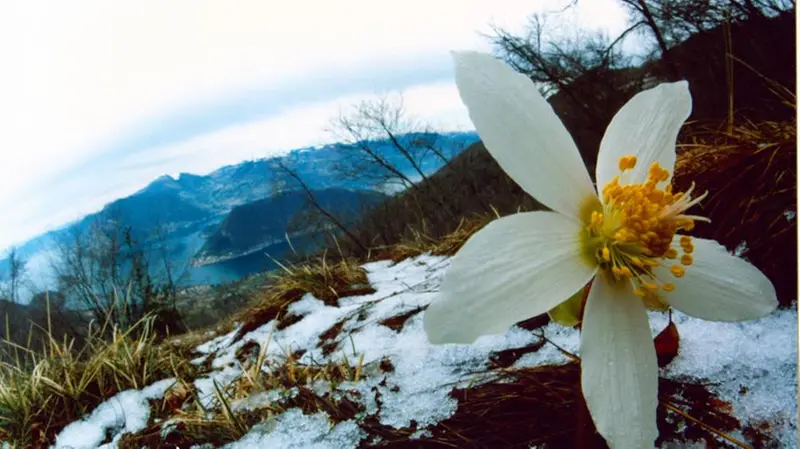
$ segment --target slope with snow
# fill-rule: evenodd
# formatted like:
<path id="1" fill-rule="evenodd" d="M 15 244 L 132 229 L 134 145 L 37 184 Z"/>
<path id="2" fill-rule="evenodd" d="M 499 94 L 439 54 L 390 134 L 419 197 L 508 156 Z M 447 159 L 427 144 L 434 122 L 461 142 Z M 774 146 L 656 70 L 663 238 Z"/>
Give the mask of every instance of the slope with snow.
<path id="1" fill-rule="evenodd" d="M 364 265 L 375 293 L 341 299 L 338 307 L 328 305 L 308 294 L 288 308 L 299 320 L 279 330 L 274 319 L 234 342 L 236 331 L 216 337 L 195 349 L 201 355 L 192 363 L 209 366 L 210 371 L 194 382 L 203 407 L 220 407 L 214 384 L 222 389 L 239 379 L 248 368 L 237 355 L 255 342 L 264 350 L 266 362 L 280 360 L 290 353 L 302 354 L 298 364 L 321 364 L 346 357 L 353 363 L 363 357 L 363 374 L 358 380 L 332 383 L 319 379 L 307 386 L 320 395 L 328 394 L 335 399 L 347 398 L 361 407 L 350 419 L 334 421 L 323 411 L 304 414 L 299 408 L 291 408 L 252 428 L 242 439 L 225 446 L 230 449 L 244 449 L 264 447 L 299 448 L 355 448 L 362 444 L 378 445 L 382 440 L 366 430 L 372 426 L 409 430 L 409 437 L 425 439 L 436 425 L 457 413 L 459 405 L 452 390 L 471 388 L 493 380 L 488 369 L 491 355 L 506 349 L 530 346 L 546 336 L 548 343 L 518 359 L 509 369 L 567 363 L 570 358 L 561 351 L 578 352 L 579 331 L 552 323 L 532 332 L 516 326 L 501 335 L 484 336 L 471 345 L 430 345 L 423 330 L 421 310 L 436 298 L 439 283 L 450 259 L 425 255 L 399 262 L 381 261 Z M 743 426 L 760 427 L 768 439 L 767 447 L 797 447 L 797 310 L 778 310 L 762 320 L 740 323 L 709 323 L 677 313 L 672 314 L 682 337 L 679 355 L 660 373 L 663 379 L 702 382 L 719 400 L 730 403 L 730 412 Z M 263 391 L 243 398 L 233 398 L 229 406 L 234 411 L 257 410 L 298 393 L 295 389 Z M 653 336 L 667 325 L 667 314 L 650 312 Z M 63 432 L 56 447 L 98 447 L 93 441 L 76 439 L 67 444 Z M 662 447 L 696 447 L 699 443 L 690 439 L 669 442 Z M 734 439 L 747 442 L 753 436 L 740 430 L 727 434 Z M 102 413 L 96 412 L 85 421 L 99 420 Z M 332 339 L 329 331 L 338 325 L 339 333 Z M 387 319 L 395 319 L 397 326 L 387 326 Z M 380 369 L 388 361 L 393 369 Z"/>

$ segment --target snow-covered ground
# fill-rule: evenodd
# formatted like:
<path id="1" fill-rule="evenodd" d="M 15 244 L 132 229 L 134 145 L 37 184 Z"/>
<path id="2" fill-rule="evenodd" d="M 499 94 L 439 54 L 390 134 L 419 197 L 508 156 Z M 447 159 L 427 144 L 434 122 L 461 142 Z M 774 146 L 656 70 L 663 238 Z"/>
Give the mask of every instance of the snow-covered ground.
<path id="1" fill-rule="evenodd" d="M 59 448 L 83 449 L 100 448 L 116 448 L 117 444 L 124 433 L 138 432 L 146 427 L 150 415 L 149 400 L 163 397 L 166 391 L 175 383 L 175 379 L 163 379 L 141 390 L 130 390 L 122 392 L 102 403 L 87 417 L 69 425 L 58 435 L 55 446 Z M 109 434 L 113 435 L 111 442 L 103 444 Z"/>
<path id="2" fill-rule="evenodd" d="M 223 388 L 243 375 L 243 368 L 235 354 L 251 341 L 266 346 L 266 360 L 282 360 L 287 354 L 304 349 L 300 364 L 323 363 L 346 356 L 352 365 L 363 356 L 363 378 L 333 385 L 319 379 L 310 387 L 321 394 L 329 391 L 334 398 L 348 397 L 364 408 L 351 419 L 332 424 L 324 411 L 305 415 L 295 407 L 251 429 L 240 441 L 229 444 L 228 449 L 270 448 L 355 448 L 367 435 L 360 425 L 366 419 L 376 419 L 383 425 L 401 429 L 416 423 L 416 438 L 427 435 L 425 430 L 454 414 L 459 404 L 449 393 L 455 388 L 466 388 L 483 382 L 490 355 L 498 351 L 530 345 L 538 341 L 542 332 L 551 342 L 517 360 L 513 368 L 565 363 L 569 360 L 555 345 L 577 355 L 579 331 L 551 324 L 532 332 L 515 326 L 503 335 L 484 336 L 472 345 L 429 345 L 422 327 L 422 313 L 414 313 L 435 299 L 439 282 L 449 262 L 447 258 L 424 255 L 397 263 L 382 261 L 364 265 L 375 294 L 340 299 L 339 307 L 328 306 L 309 294 L 290 306 L 289 312 L 303 319 L 279 331 L 272 320 L 233 343 L 234 332 L 214 338 L 196 349 L 201 356 L 192 362 L 201 365 L 210 360 L 211 370 L 194 383 L 204 407 L 218 407 L 213 383 Z M 732 413 L 743 425 L 769 423 L 768 435 L 784 447 L 797 447 L 797 310 L 780 310 L 761 320 L 742 323 L 715 323 L 697 320 L 678 313 L 672 314 L 681 336 L 679 355 L 661 372 L 662 378 L 703 381 L 712 393 L 732 405 Z M 163 395 L 170 381 L 162 381 L 143 390 L 123 392 L 103 404 L 82 421 L 67 427 L 58 437 L 56 448 L 95 448 L 103 441 L 98 435 L 112 435 L 108 447 L 114 447 L 122 433 L 142 430 L 148 418 L 147 400 Z M 267 391 L 230 403 L 232 410 L 255 410 L 292 391 Z M 336 348 L 324 354 L 320 335 L 340 323 L 342 329 L 332 341 Z M 667 314 L 650 312 L 653 336 L 667 325 Z M 396 331 L 380 322 L 404 314 L 411 315 Z M 697 447 L 695 441 L 678 442 L 669 447 Z M 390 360 L 392 370 L 379 369 L 380 362 Z M 744 442 L 748 438 L 739 431 L 729 435 Z"/>

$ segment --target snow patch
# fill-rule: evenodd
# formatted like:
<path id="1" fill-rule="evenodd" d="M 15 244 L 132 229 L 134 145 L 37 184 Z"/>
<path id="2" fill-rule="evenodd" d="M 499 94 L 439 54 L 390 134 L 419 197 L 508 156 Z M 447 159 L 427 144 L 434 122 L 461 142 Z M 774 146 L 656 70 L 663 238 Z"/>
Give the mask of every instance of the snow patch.
<path id="1" fill-rule="evenodd" d="M 356 448 L 366 435 L 364 431 L 353 421 L 345 421 L 331 426 L 328 415 L 322 412 L 310 415 L 304 415 L 300 409 L 290 409 L 267 423 L 256 426 L 243 438 L 237 442 L 227 445 L 224 449 L 258 449 L 270 447 L 288 449 L 339 449 Z"/>
<path id="2" fill-rule="evenodd" d="M 679 355 L 665 370 L 665 376 L 672 378 L 691 378 L 710 381 L 709 390 L 723 400 L 732 403 L 733 413 L 743 424 L 757 426 L 764 421 L 772 426 L 772 433 L 781 443 L 781 447 L 797 447 L 797 350 L 798 321 L 797 308 L 788 310 L 778 310 L 759 320 L 737 323 L 709 322 L 692 318 L 675 311 L 673 316 L 681 336 Z"/>
<path id="3" fill-rule="evenodd" d="M 100 447 L 116 447 L 123 434 L 131 432 L 138 432 L 146 427 L 150 414 L 148 400 L 161 398 L 171 386 L 175 384 L 175 379 L 166 379 L 157 382 L 141 390 L 128 390 L 120 393 L 96 407 L 90 415 L 82 420 L 69 425 L 57 436 L 54 448 L 59 449 L 88 449 Z M 108 435 L 113 435 L 110 443 L 101 445 Z"/>

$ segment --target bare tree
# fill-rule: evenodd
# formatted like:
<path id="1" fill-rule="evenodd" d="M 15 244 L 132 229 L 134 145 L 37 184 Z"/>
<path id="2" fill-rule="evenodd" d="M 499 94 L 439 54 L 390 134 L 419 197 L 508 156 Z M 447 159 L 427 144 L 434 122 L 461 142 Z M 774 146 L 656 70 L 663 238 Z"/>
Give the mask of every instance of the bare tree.
<path id="1" fill-rule="evenodd" d="M 642 18 L 635 22 L 644 22 L 649 29 L 656 41 L 662 57 L 668 69 L 670 76 L 673 80 L 677 79 L 679 72 L 675 62 L 668 51 L 669 49 L 660 25 L 657 23 L 650 6 L 646 0 L 620 0 L 634 15 Z"/>
<path id="2" fill-rule="evenodd" d="M 492 43 L 496 53 L 517 71 L 530 77 L 546 99 L 558 99 L 560 115 L 568 117 L 573 124 L 573 130 L 592 130 L 604 128 L 611 118 L 600 112 L 609 109 L 616 110 L 641 84 L 643 77 L 630 70 L 626 76 L 630 78 L 627 83 L 620 83 L 620 77 L 613 76 L 615 71 L 629 67 L 633 59 L 622 52 L 621 44 L 629 34 L 641 24 L 635 23 L 614 39 L 600 32 L 587 32 L 579 29 L 563 27 L 560 21 L 560 13 L 540 13 L 529 16 L 527 29 L 519 35 L 499 27 L 493 27 L 493 35 L 486 36 Z M 593 147 L 596 143 L 590 140 L 582 144 Z"/>
<path id="3" fill-rule="evenodd" d="M 130 227 L 116 220 L 108 220 L 104 222 L 96 221 L 88 226 L 78 226 L 71 230 L 69 238 L 57 243 L 57 257 L 54 266 L 58 281 L 58 289 L 65 297 L 70 306 L 87 309 L 98 322 L 108 322 L 125 327 L 131 325 L 148 313 L 174 312 L 174 301 L 170 301 L 175 286 L 157 282 L 151 275 L 153 267 L 146 247 L 137 242 Z M 176 331 L 177 324 L 172 322 L 172 329 Z"/>
<path id="4" fill-rule="evenodd" d="M 449 162 L 452 156 L 441 145 L 431 127 L 412 116 L 406 109 L 403 93 L 393 95 L 380 95 L 353 105 L 332 120 L 332 128 L 328 131 L 341 142 L 348 144 L 354 157 L 349 160 L 355 176 L 362 177 L 365 166 L 371 166 L 372 170 L 367 170 L 381 179 L 398 181 L 408 188 L 419 182 L 429 178 L 426 168 L 426 161 L 431 157 L 438 159 L 438 163 L 445 164 Z M 406 165 L 411 173 L 406 174 L 401 165 Z"/>
<path id="5" fill-rule="evenodd" d="M 340 231 L 358 248 L 362 255 L 368 254 L 368 249 L 348 228 L 341 220 L 323 206 L 317 199 L 313 191 L 303 179 L 297 171 L 289 167 L 279 159 L 275 159 L 273 163 L 273 169 L 276 173 L 275 182 L 275 186 L 282 186 L 273 189 L 274 194 L 281 194 L 289 184 L 286 179 L 279 175 L 284 175 L 291 179 L 306 195 L 309 205 L 328 221 L 330 224 Z"/>
<path id="6" fill-rule="evenodd" d="M 339 146 L 341 159 L 335 168 L 343 179 L 357 181 L 362 184 L 385 188 L 390 192 L 396 191 L 392 186 L 405 190 L 419 202 L 435 202 L 442 213 L 452 217 L 453 213 L 447 203 L 444 187 L 429 175 L 433 169 L 450 162 L 452 155 L 443 145 L 440 134 L 433 132 L 429 126 L 416 119 L 406 110 L 402 93 L 393 96 L 385 95 L 362 101 L 339 113 L 333 120 L 329 132 L 343 144 Z"/>
<path id="7" fill-rule="evenodd" d="M 493 43 L 495 54 L 501 57 L 515 70 L 528 76 L 557 112 L 575 140 L 588 166 L 592 167 L 596 158 L 596 151 L 606 127 L 616 111 L 644 85 L 646 73 L 633 68 L 633 56 L 623 53 L 622 42 L 642 24 L 634 23 L 621 34 L 613 38 L 601 32 L 590 32 L 565 25 L 569 15 L 564 15 L 569 7 L 558 12 L 533 14 L 529 19 L 527 28 L 520 33 L 509 31 L 499 27 L 493 27 L 493 34 L 485 36 Z"/>
<path id="8" fill-rule="evenodd" d="M 619 0 L 628 11 L 632 22 L 643 23 L 662 54 L 666 54 L 668 49 L 686 39 L 693 34 L 710 30 L 726 23 L 753 19 L 757 20 L 794 10 L 795 2 L 792 0 Z"/>
<path id="9" fill-rule="evenodd" d="M 185 260 L 179 267 L 175 260 L 170 254 L 170 248 L 168 240 L 168 232 L 165 224 L 158 220 L 151 231 L 148 239 L 149 245 L 148 252 L 159 259 L 157 274 L 151 273 L 155 283 L 162 285 L 168 299 L 169 299 L 171 308 L 176 308 L 176 302 L 179 284 L 187 278 L 191 264 L 189 259 Z M 155 266 L 155 264 L 148 262 L 148 266 Z"/>
<path id="10" fill-rule="evenodd" d="M 349 111 L 341 111 L 333 121 L 330 132 L 341 142 L 348 145 L 344 146 L 346 158 L 336 167 L 344 177 L 354 179 L 368 179 L 375 182 L 390 183 L 398 183 L 407 188 L 413 187 L 415 183 L 410 176 L 397 167 L 398 156 L 408 162 L 415 172 L 423 179 L 427 178 L 419 164 L 414 150 L 399 142 L 397 136 L 398 130 L 406 126 L 403 115 L 402 96 L 395 104 L 387 97 L 380 97 L 374 100 L 365 100 L 351 107 Z M 388 138 L 392 145 L 379 145 L 378 141 Z"/>
<path id="11" fill-rule="evenodd" d="M 572 86 L 572 82 L 590 72 L 624 67 L 630 64 L 630 57 L 625 56 L 619 46 L 629 34 L 642 24 L 635 23 L 613 40 L 601 32 L 588 32 L 578 28 L 563 26 L 564 13 L 576 3 L 572 3 L 558 12 L 548 12 L 532 14 L 528 19 L 528 25 L 521 35 L 496 26 L 492 26 L 492 34 L 486 36 L 492 43 L 497 53 L 514 69 L 529 76 L 546 98 L 560 91 L 577 103 L 581 103 L 582 92 L 576 92 Z"/>
<path id="12" fill-rule="evenodd" d="M 24 280 L 26 271 L 25 267 L 27 262 L 21 256 L 16 246 L 12 246 L 8 251 L 7 255 L 8 267 L 8 291 L 7 295 L 9 300 L 13 303 L 18 303 L 20 298 L 20 288 Z"/>

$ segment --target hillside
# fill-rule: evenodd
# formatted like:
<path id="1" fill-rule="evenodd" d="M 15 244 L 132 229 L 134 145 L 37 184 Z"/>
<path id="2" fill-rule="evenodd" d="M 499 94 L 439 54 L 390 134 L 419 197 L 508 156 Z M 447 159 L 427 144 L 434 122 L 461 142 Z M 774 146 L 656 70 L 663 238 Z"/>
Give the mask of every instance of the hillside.
<path id="1" fill-rule="evenodd" d="M 143 230 L 135 233 L 139 237 L 146 238 L 148 233 L 161 226 L 170 237 L 181 235 L 181 231 L 189 230 L 214 218 L 213 214 L 207 209 L 200 206 L 182 196 L 179 188 L 170 188 L 168 182 L 162 181 L 150 188 L 131 196 L 115 201 L 104 208 L 99 217 L 92 217 L 83 223 L 86 225 L 103 217 L 104 221 L 112 220 L 128 226 L 133 230 Z"/>
<path id="2" fill-rule="evenodd" d="M 597 151 L 604 132 L 614 113 L 636 93 L 659 82 L 684 79 L 689 82 L 693 98 L 691 121 L 718 121 L 728 118 L 730 94 L 734 97 L 733 110 L 738 120 L 790 120 L 796 113 L 776 98 L 774 82 L 792 92 L 796 90 L 796 20 L 794 12 L 771 17 L 734 23 L 730 31 L 732 46 L 730 52 L 739 60 L 732 62 L 732 85 L 728 86 L 725 42 L 727 31 L 724 26 L 694 34 L 685 41 L 671 48 L 668 53 L 676 65 L 677 75 L 671 75 L 663 58 L 655 58 L 638 67 L 609 70 L 591 70 L 548 99 L 577 144 L 587 165 L 593 170 Z"/>
<path id="3" fill-rule="evenodd" d="M 250 202 L 233 208 L 216 230 L 207 238 L 203 247 L 196 253 L 194 264 L 201 265 L 217 262 L 246 255 L 254 251 L 284 241 L 288 232 L 292 235 L 305 235 L 316 231 L 313 226 L 290 230 L 290 225 L 300 212 L 309 207 L 306 193 L 301 191 L 290 191 L 277 196 Z M 313 191 L 314 197 L 326 211 L 338 217 L 345 223 L 349 224 L 355 221 L 360 213 L 367 208 L 386 199 L 385 195 L 370 191 L 353 191 L 342 189 L 326 189 Z"/>
<path id="4" fill-rule="evenodd" d="M 310 284 L 302 269 L 284 276 L 282 283 L 306 286 L 299 292 L 271 290 L 265 293 L 275 301 L 287 301 L 285 308 L 248 314 L 245 322 L 228 331 L 177 338 L 161 348 L 160 357 L 150 362 L 162 365 L 179 347 L 190 364 L 177 364 L 173 371 L 150 377 L 137 388 L 130 388 L 88 406 L 81 418 L 61 422 L 52 437 L 57 449 L 99 447 L 104 442 L 123 448 L 158 447 L 222 447 L 230 449 L 273 447 L 287 449 L 419 448 L 606 447 L 592 427 L 579 398 L 579 368 L 574 359 L 579 343 L 579 331 L 536 318 L 518 324 L 504 333 L 485 337 L 470 345 L 430 345 L 422 328 L 422 311 L 435 299 L 449 257 L 423 255 L 396 263 L 384 260 L 350 268 L 364 271 L 353 280 L 362 288 L 361 293 L 347 286 L 336 287 L 342 296 L 333 300 L 331 283 Z M 732 447 L 729 439 L 756 447 L 796 447 L 796 310 L 783 310 L 745 326 L 735 323 L 711 323 L 675 313 L 673 317 L 681 335 L 681 352 L 660 372 L 659 447 Z M 668 324 L 665 312 L 650 312 L 651 329 L 654 337 Z M 331 266 L 327 272 L 339 280 L 344 273 Z"/>

